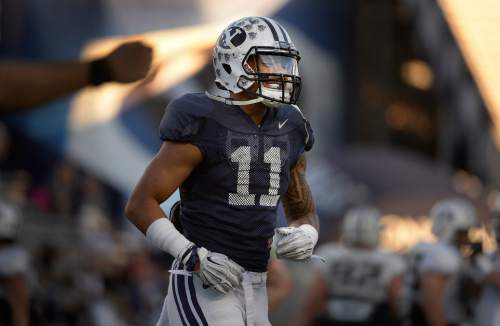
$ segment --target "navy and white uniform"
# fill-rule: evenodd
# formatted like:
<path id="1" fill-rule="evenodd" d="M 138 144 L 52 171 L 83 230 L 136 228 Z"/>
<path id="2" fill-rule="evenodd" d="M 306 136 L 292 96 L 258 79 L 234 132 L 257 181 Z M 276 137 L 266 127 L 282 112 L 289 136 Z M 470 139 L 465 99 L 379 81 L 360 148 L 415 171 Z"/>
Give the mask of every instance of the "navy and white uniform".
<path id="1" fill-rule="evenodd" d="M 203 155 L 203 161 L 180 187 L 182 225 L 185 237 L 200 247 L 226 255 L 239 264 L 247 271 L 242 287 L 225 296 L 219 294 L 213 289 L 203 289 L 198 276 L 173 275 L 165 305 L 171 305 L 162 315 L 168 314 L 171 323 L 193 324 L 235 325 L 242 325 L 252 314 L 256 325 L 268 325 L 267 312 L 267 295 L 265 287 L 265 278 L 272 239 L 276 225 L 277 209 L 281 195 L 287 191 L 290 179 L 290 172 L 302 153 L 312 148 L 314 140 L 310 126 L 296 107 L 285 105 L 279 108 L 268 108 L 260 127 L 238 106 L 224 104 L 210 99 L 204 94 L 196 93 L 183 96 L 169 103 L 160 126 L 160 136 L 163 141 L 186 142 L 197 146 Z M 256 308 L 251 312 L 247 311 L 249 301 Z M 247 293 L 253 288 L 252 298 Z M 247 291 L 242 290 L 246 283 Z"/>
<path id="2" fill-rule="evenodd" d="M 394 278 L 402 276 L 405 271 L 405 264 L 402 258 L 395 254 L 383 251 L 377 248 L 371 249 L 354 248 L 332 243 L 321 246 L 318 250 L 318 254 L 326 258 L 327 263 L 319 266 L 327 281 L 328 291 L 328 298 L 326 314 L 321 321 L 321 325 L 388 325 L 393 323 L 387 302 L 388 286 Z"/>

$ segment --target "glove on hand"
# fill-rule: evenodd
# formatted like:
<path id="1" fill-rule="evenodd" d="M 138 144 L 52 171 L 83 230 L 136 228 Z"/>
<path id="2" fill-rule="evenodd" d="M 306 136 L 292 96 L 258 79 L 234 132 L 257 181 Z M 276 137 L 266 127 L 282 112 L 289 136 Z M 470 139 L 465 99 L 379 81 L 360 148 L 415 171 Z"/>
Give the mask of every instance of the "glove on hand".
<path id="1" fill-rule="evenodd" d="M 276 229 L 273 241 L 276 241 L 276 254 L 278 258 L 283 258 L 295 260 L 303 260 L 311 258 L 313 251 L 318 239 L 318 233 L 314 227 L 308 224 L 304 224 L 298 227 L 282 227 Z"/>

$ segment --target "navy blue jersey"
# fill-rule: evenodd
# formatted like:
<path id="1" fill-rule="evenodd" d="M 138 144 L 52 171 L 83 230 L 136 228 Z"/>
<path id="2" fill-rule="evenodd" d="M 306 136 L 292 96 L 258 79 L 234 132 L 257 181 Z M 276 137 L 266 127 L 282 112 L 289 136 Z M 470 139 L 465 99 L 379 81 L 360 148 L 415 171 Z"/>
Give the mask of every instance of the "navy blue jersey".
<path id="1" fill-rule="evenodd" d="M 289 185 L 290 171 L 302 153 L 312 147 L 314 141 L 311 128 L 296 108 L 288 106 L 268 110 L 260 128 L 253 121 L 240 107 L 224 104 L 210 99 L 201 93 L 183 95 L 168 105 L 160 126 L 160 136 L 162 140 L 191 143 L 198 147 L 203 155 L 203 161 L 180 187 L 181 203 L 181 220 L 185 236 L 197 245 L 212 251 L 225 254 L 249 271 L 262 272 L 267 269 L 271 241 L 276 223 L 277 207 L 281 195 L 285 193 Z"/>

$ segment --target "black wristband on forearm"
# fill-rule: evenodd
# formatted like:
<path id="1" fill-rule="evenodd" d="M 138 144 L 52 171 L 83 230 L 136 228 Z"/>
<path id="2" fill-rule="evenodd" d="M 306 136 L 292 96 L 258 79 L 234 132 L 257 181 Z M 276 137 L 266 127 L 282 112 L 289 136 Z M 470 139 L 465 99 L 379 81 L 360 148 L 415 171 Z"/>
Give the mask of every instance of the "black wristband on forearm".
<path id="1" fill-rule="evenodd" d="M 97 59 L 90 62 L 90 83 L 95 86 L 101 85 L 102 84 L 113 80 L 111 71 L 108 63 L 105 57 L 100 59 Z"/>

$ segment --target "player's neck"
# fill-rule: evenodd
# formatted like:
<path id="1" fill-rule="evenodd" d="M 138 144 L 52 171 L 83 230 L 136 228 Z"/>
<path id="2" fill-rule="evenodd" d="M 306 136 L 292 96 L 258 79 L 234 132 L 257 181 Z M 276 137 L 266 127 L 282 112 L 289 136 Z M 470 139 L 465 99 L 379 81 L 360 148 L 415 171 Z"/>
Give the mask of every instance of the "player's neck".
<path id="1" fill-rule="evenodd" d="M 260 126 L 264 118 L 267 111 L 267 108 L 263 103 L 259 102 L 257 103 L 246 105 L 240 105 L 240 108 L 254 121 L 256 125 Z M 248 97 L 242 94 L 232 94 L 231 98 L 244 101 L 249 99 Z"/>
<path id="2" fill-rule="evenodd" d="M 255 103 L 257 104 L 245 105 L 239 107 L 246 113 L 246 114 L 250 116 L 250 117 L 256 124 L 260 126 L 264 118 L 268 108 L 261 103 Z"/>

